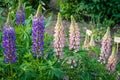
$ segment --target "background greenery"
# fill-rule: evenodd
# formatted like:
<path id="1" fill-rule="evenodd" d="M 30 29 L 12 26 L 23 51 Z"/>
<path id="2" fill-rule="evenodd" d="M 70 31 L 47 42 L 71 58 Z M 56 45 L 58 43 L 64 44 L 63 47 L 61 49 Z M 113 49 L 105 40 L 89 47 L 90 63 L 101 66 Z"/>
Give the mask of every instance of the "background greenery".
<path id="1" fill-rule="evenodd" d="M 85 33 L 85 29 L 90 29 L 94 30 L 95 34 L 95 41 L 99 43 L 100 43 L 103 36 L 106 30 L 106 27 L 119 23 L 120 15 L 120 4 L 119 0 L 109 0 L 111 1 L 105 0 L 56 0 L 56 7 L 51 7 L 50 4 L 51 0 L 23 0 L 23 6 L 25 10 L 26 14 L 26 22 L 24 26 L 18 25 L 20 26 L 15 26 L 15 16 L 17 9 L 18 4 L 18 0 L 0 0 L 0 24 L 1 30 L 6 20 L 6 15 L 10 9 L 12 17 L 13 24 L 11 25 L 15 28 L 16 34 L 16 41 L 17 47 L 16 45 L 17 50 L 16 55 L 17 53 L 17 62 L 18 63 L 12 64 L 12 69 L 9 64 L 4 63 L 4 60 L 3 51 L 0 45 L 0 80 L 62 80 L 68 76 L 70 80 L 115 80 L 120 72 L 120 63 L 118 63 L 116 70 L 116 72 L 111 74 L 106 70 L 106 66 L 99 63 L 98 62 L 98 57 L 100 53 L 100 46 L 99 44 L 95 47 L 91 47 L 89 51 L 83 50 L 82 49 L 83 42 L 81 40 L 81 45 L 80 50 L 78 53 L 74 53 L 74 52 L 69 50 L 67 45 L 66 47 L 65 45 L 64 51 L 65 55 L 64 54 L 65 59 L 58 61 L 56 57 L 52 46 L 53 40 L 53 36 L 48 35 L 47 31 L 45 34 L 45 40 L 44 38 L 45 43 L 44 47 L 45 49 L 44 53 L 45 53 L 44 57 L 40 57 L 39 59 L 34 58 L 31 49 L 31 45 L 32 43 L 31 38 L 32 19 L 34 14 L 35 14 L 37 7 L 39 3 L 43 5 L 43 13 L 45 16 L 45 27 L 47 28 L 51 22 L 52 18 L 51 11 L 56 16 L 55 11 L 60 11 L 63 18 L 69 20 L 70 16 L 73 15 L 77 21 L 82 23 L 81 35 L 84 39 Z M 77 66 L 73 66 L 73 62 L 72 64 L 67 64 L 68 59 L 76 59 L 77 61 Z M 0 32 L 0 44 L 1 46 L 2 38 L 2 29 Z M 120 35 L 120 31 L 119 30 L 113 34 L 118 36 Z M 68 44 L 68 42 L 65 43 Z"/>

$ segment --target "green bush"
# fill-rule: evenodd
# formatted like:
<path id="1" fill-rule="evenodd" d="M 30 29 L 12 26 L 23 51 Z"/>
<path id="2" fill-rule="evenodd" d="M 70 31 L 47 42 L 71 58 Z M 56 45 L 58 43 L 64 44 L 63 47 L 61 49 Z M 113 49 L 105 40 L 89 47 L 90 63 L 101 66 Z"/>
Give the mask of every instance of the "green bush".
<path id="1" fill-rule="evenodd" d="M 100 14 L 100 18 L 102 22 L 105 18 L 107 19 L 111 19 L 118 22 L 115 23 L 119 22 L 120 16 L 120 0 L 108 0 L 110 1 L 106 0 L 64 0 L 64 1 L 62 0 L 60 3 L 60 10 L 63 15 L 66 19 L 69 19 L 70 17 L 70 15 L 74 15 L 76 19 L 80 20 L 80 16 L 82 19 L 84 16 L 97 18 Z"/>

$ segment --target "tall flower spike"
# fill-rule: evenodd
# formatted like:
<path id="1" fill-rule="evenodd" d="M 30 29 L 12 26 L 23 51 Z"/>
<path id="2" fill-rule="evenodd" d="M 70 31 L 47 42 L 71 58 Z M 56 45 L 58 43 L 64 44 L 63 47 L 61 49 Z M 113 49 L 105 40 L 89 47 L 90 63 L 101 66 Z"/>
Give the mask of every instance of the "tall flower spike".
<path id="1" fill-rule="evenodd" d="M 117 59 L 116 48 L 114 46 L 112 49 L 112 53 L 109 58 L 108 61 L 107 65 L 106 66 L 107 70 L 111 72 L 112 73 L 115 71 L 117 63 Z"/>
<path id="2" fill-rule="evenodd" d="M 94 35 L 92 35 L 91 38 L 89 45 L 91 47 L 92 47 L 96 45 L 94 39 Z"/>
<path id="3" fill-rule="evenodd" d="M 44 18 L 43 15 L 42 17 L 40 13 L 42 8 L 41 7 L 43 6 L 39 5 L 37 11 L 37 12 L 33 19 L 32 24 L 32 51 L 34 54 L 34 56 L 39 57 L 39 56 L 43 56 L 44 52 L 44 32 L 45 32 L 44 28 L 45 28 L 44 22 Z"/>
<path id="4" fill-rule="evenodd" d="M 58 13 L 58 17 L 57 22 L 55 28 L 54 41 L 54 50 L 57 54 L 59 58 L 62 58 L 63 56 L 63 49 L 65 41 L 64 34 L 64 28 L 62 24 L 61 17 L 60 13 Z"/>
<path id="5" fill-rule="evenodd" d="M 89 46 L 89 36 L 86 34 L 84 43 L 82 48 L 85 50 L 88 50 Z"/>
<path id="6" fill-rule="evenodd" d="M 16 23 L 17 25 L 21 24 L 24 25 L 25 23 L 25 14 L 24 10 L 22 6 L 22 0 L 19 0 L 19 4 L 18 9 L 16 13 Z"/>
<path id="7" fill-rule="evenodd" d="M 3 51 L 4 49 L 5 62 L 8 63 L 15 63 L 16 61 L 16 53 L 15 55 L 16 50 L 15 45 L 16 47 L 15 40 L 16 40 L 15 36 L 15 32 L 13 27 L 11 27 L 10 16 L 10 14 L 8 14 L 7 22 L 6 23 L 3 30 L 2 44 Z"/>
<path id="8" fill-rule="evenodd" d="M 75 21 L 73 16 L 71 16 L 71 23 L 69 33 L 70 33 L 69 36 L 69 49 L 72 50 L 72 49 L 76 52 L 78 52 L 80 45 L 80 34 L 77 23 Z"/>
<path id="9" fill-rule="evenodd" d="M 110 33 L 110 28 L 108 27 L 107 31 L 102 40 L 101 47 L 101 53 L 98 61 L 102 63 L 106 64 L 108 59 L 111 54 L 111 44 L 112 46 Z"/>

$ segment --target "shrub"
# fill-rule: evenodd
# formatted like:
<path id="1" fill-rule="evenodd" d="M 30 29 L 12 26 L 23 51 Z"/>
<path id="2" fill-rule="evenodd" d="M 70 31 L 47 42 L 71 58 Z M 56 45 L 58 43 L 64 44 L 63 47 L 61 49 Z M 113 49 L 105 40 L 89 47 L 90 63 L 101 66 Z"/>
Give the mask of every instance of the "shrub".
<path id="1" fill-rule="evenodd" d="M 70 18 L 70 15 L 74 15 L 76 19 L 77 18 L 79 21 L 80 19 L 80 17 L 84 17 L 84 16 L 97 18 L 100 14 L 100 17 L 101 21 L 105 19 L 105 18 L 107 19 L 111 19 L 118 22 L 115 23 L 119 22 L 120 16 L 120 12 L 119 14 L 120 10 L 120 1 L 118 0 L 109 0 L 111 1 L 103 0 L 63 0 L 65 1 L 61 1 L 60 4 L 60 11 L 66 19 Z"/>

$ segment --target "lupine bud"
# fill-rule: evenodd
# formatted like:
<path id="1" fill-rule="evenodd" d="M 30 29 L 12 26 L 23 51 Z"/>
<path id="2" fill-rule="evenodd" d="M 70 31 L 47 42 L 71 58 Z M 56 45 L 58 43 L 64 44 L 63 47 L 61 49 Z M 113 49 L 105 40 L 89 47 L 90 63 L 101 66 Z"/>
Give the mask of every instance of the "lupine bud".
<path id="1" fill-rule="evenodd" d="M 82 48 L 86 50 L 88 50 L 89 46 L 89 36 L 86 34 L 85 40 Z"/>
<path id="2" fill-rule="evenodd" d="M 89 45 L 91 47 L 92 47 L 96 45 L 94 39 L 94 35 L 92 35 L 91 38 Z"/>
<path id="3" fill-rule="evenodd" d="M 15 63 L 16 61 L 16 53 L 15 55 L 16 50 L 15 45 L 16 47 L 15 40 L 16 40 L 15 35 L 15 31 L 13 27 L 11 27 L 10 16 L 10 14 L 8 14 L 7 22 L 6 23 L 3 30 L 2 44 L 3 51 L 4 49 L 5 62 L 8 63 Z"/>
<path id="4" fill-rule="evenodd" d="M 54 50 L 57 54 L 59 57 L 60 59 L 63 55 L 63 50 L 65 41 L 64 34 L 64 28 L 62 24 L 61 17 L 60 13 L 58 13 L 58 17 L 57 22 L 55 28 L 54 41 Z"/>
<path id="5" fill-rule="evenodd" d="M 108 61 L 107 65 L 106 66 L 107 70 L 111 72 L 112 73 L 115 71 L 117 63 L 117 58 L 116 49 L 117 48 L 113 47 L 112 53 L 109 58 Z"/>
<path id="6" fill-rule="evenodd" d="M 78 52 L 80 45 L 80 34 L 77 23 L 75 21 L 73 16 L 71 16 L 71 23 L 69 33 L 70 33 L 69 36 L 69 49 L 72 50 L 72 49 L 76 52 Z"/>
<path id="7" fill-rule="evenodd" d="M 16 23 L 17 25 L 21 24 L 24 25 L 25 23 L 25 13 L 23 8 L 21 4 L 22 4 L 22 0 L 19 0 L 19 4 L 18 9 L 16 13 Z"/>
<path id="8" fill-rule="evenodd" d="M 107 30 L 107 31 L 102 40 L 101 47 L 101 53 L 98 61 L 102 63 L 106 64 L 106 63 L 108 59 L 111 54 L 111 44 L 112 46 L 111 41 L 110 30 L 109 26 Z"/>
<path id="9" fill-rule="evenodd" d="M 32 51 L 34 54 L 34 56 L 38 57 L 43 55 L 44 53 L 43 54 L 44 50 L 44 46 L 43 48 L 44 44 L 44 27 L 45 29 L 44 21 L 44 17 L 42 16 L 40 16 L 41 10 L 41 5 L 39 5 L 38 8 L 36 15 L 34 17 L 32 24 L 32 44 L 33 42 L 32 47 Z"/>

